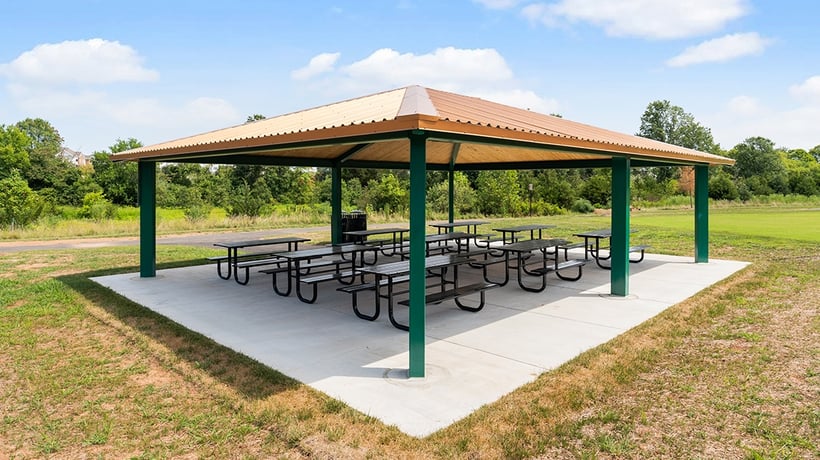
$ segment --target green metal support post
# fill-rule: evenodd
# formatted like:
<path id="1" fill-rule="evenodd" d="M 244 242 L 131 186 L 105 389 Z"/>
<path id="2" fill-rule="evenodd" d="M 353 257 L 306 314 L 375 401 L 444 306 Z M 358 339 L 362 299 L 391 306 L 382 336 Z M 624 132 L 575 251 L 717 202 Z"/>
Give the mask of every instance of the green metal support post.
<path id="1" fill-rule="evenodd" d="M 696 165 L 695 170 L 695 263 L 708 263 L 709 251 L 708 196 L 709 169 L 707 165 Z"/>
<path id="2" fill-rule="evenodd" d="M 340 244 L 342 240 L 341 215 L 342 197 L 341 165 L 335 165 L 331 170 L 331 244 Z"/>
<path id="3" fill-rule="evenodd" d="M 612 198 L 611 235 L 611 296 L 629 296 L 629 262 L 630 230 L 630 159 L 623 157 L 615 157 L 612 161 Z"/>
<path id="4" fill-rule="evenodd" d="M 426 135 L 423 131 L 415 130 L 410 135 L 410 219 L 409 227 L 410 239 L 409 248 L 410 252 L 409 333 L 409 377 L 425 377 L 426 293 L 425 266 L 426 203 Z"/>
<path id="5" fill-rule="evenodd" d="M 156 271 L 156 166 L 156 162 L 138 161 L 138 191 L 140 211 L 140 277 L 145 278 L 156 277 Z"/>
<path id="6" fill-rule="evenodd" d="M 451 168 L 448 172 L 448 218 L 450 223 L 454 222 L 454 218 L 455 214 L 454 209 L 454 199 L 455 195 L 454 190 L 454 170 Z"/>

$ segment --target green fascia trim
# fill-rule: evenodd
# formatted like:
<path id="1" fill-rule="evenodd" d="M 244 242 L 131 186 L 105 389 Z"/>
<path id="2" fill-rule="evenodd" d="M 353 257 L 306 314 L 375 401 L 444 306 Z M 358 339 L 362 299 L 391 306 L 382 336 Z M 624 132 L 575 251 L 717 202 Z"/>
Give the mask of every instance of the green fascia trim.
<path id="1" fill-rule="evenodd" d="M 482 170 L 530 170 L 553 169 L 601 168 L 610 168 L 612 164 L 612 159 L 596 159 L 594 160 L 568 160 L 548 161 L 526 162 L 489 163 L 467 164 L 459 164 L 455 165 L 454 170 L 459 171 Z"/>
<path id="2" fill-rule="evenodd" d="M 216 157 L 200 157 L 177 159 L 164 159 L 159 161 L 163 162 L 178 163 L 198 163 L 213 164 L 238 165 L 288 166 L 301 167 L 321 167 L 332 168 L 337 162 L 332 159 L 321 159 L 307 158 L 248 155 L 241 154 L 237 155 L 225 156 L 224 158 Z"/>

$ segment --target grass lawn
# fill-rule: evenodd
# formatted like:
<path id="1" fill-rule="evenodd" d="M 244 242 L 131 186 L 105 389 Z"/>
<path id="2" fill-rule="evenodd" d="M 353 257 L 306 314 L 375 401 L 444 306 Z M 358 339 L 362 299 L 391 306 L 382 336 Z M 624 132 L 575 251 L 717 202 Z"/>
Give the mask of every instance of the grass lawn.
<path id="1" fill-rule="evenodd" d="M 415 439 L 122 298 L 88 280 L 88 276 L 137 271 L 139 250 L 135 247 L 11 253 L 0 256 L 0 458 L 179 458 L 815 458 L 820 455 L 820 222 L 820 211 L 770 209 L 712 209 L 711 257 L 752 261 L 752 266 L 574 360 L 427 438 Z M 654 252 L 692 254 L 692 212 L 674 211 L 643 211 L 633 214 L 634 241 L 652 245 Z M 158 246 L 159 269 L 200 262 L 212 249 Z M 557 236 L 610 225 L 608 216 L 561 216 L 547 219 L 557 225 Z"/>

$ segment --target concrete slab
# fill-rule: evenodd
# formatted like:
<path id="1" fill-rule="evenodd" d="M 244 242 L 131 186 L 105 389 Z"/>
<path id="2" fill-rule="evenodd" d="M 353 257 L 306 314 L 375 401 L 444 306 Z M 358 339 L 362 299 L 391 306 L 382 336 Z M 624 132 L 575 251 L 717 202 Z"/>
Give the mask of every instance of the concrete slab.
<path id="1" fill-rule="evenodd" d="M 360 320 L 352 313 L 349 295 L 337 292 L 333 283 L 321 284 L 317 303 L 308 306 L 294 297 L 282 297 L 273 293 L 269 277 L 254 273 L 248 286 L 218 279 L 213 265 L 160 270 L 155 278 L 141 278 L 134 273 L 93 278 L 96 282 L 172 320 L 340 400 L 413 436 L 426 436 L 466 416 L 484 404 L 491 403 L 541 374 L 649 319 L 670 306 L 747 266 L 745 262 L 713 260 L 706 264 L 695 264 L 688 258 L 647 254 L 645 261 L 631 266 L 629 298 L 610 298 L 609 272 L 589 264 L 579 282 L 567 282 L 550 275 L 547 290 L 536 295 L 519 289 L 514 275 L 507 286 L 487 292 L 487 304 L 481 312 L 471 313 L 460 310 L 451 302 L 429 307 L 427 317 L 426 378 L 408 378 L 408 334 L 390 326 L 385 313 L 374 322 Z M 461 279 L 480 278 L 479 270 L 461 269 Z M 367 294 L 360 297 L 360 305 L 367 305 L 373 295 Z"/>

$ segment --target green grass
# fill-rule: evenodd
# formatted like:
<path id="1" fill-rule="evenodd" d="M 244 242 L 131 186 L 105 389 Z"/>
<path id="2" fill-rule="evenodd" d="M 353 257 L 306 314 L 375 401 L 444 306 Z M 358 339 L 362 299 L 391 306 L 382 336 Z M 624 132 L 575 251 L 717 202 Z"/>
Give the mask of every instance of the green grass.
<path id="1" fill-rule="evenodd" d="M 12 458 L 170 458 L 187 457 L 232 458 L 818 458 L 820 452 L 820 284 L 820 226 L 818 211 L 770 209 L 713 209 L 712 255 L 754 262 L 748 268 L 554 370 L 425 439 L 412 438 L 368 416 L 114 294 L 89 280 L 89 276 L 137 271 L 138 248 L 124 247 L 0 254 L 0 455 Z M 691 211 L 640 211 L 633 214 L 634 237 L 667 254 L 692 252 Z M 494 221 L 486 227 L 528 222 L 554 222 L 556 236 L 569 236 L 575 231 L 608 226 L 609 216 L 569 215 Z M 202 262 L 211 249 L 158 246 L 159 269 Z M 790 229 L 789 235 L 766 235 L 767 226 L 779 222 Z"/>
<path id="2" fill-rule="evenodd" d="M 744 238 L 753 237 L 764 239 L 784 239 L 808 242 L 820 242 L 820 208 L 810 209 L 759 208 L 753 209 L 731 208 L 729 209 L 712 209 L 709 218 L 710 231 L 712 235 L 725 234 L 736 235 Z M 683 231 L 693 231 L 694 225 L 693 212 L 677 212 L 636 213 L 631 217 L 631 224 L 636 227 L 653 227 Z"/>

